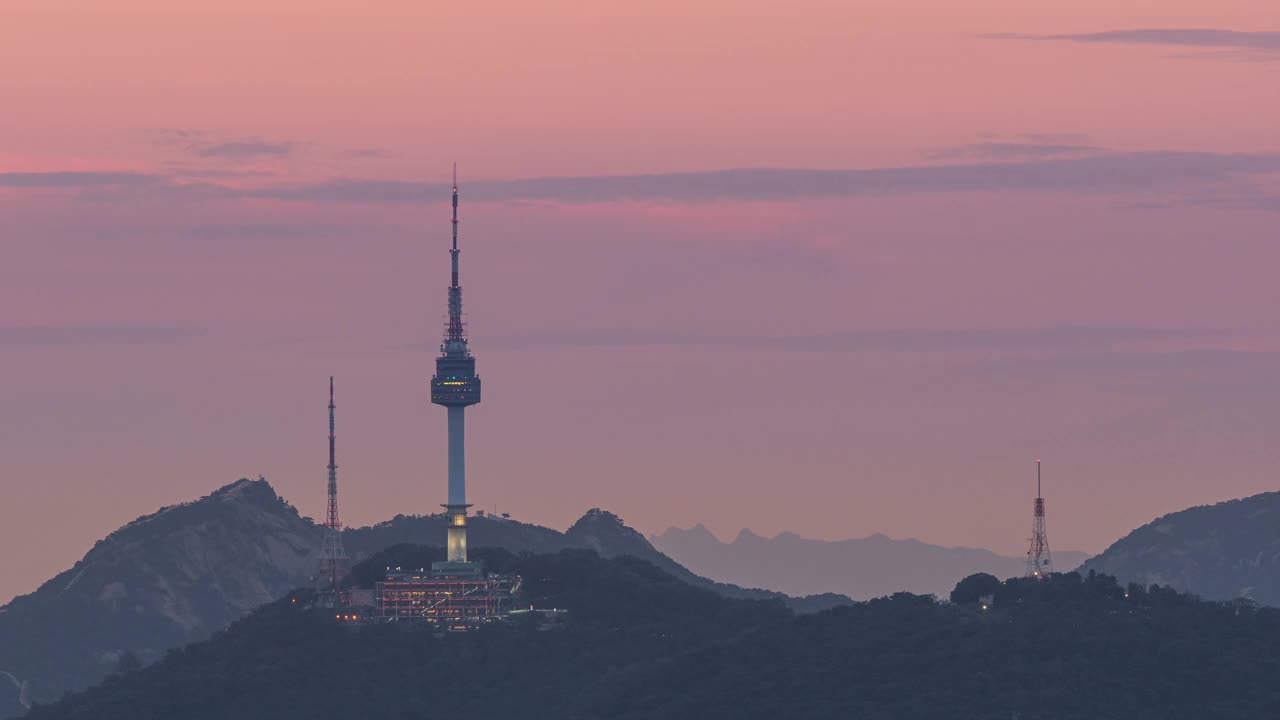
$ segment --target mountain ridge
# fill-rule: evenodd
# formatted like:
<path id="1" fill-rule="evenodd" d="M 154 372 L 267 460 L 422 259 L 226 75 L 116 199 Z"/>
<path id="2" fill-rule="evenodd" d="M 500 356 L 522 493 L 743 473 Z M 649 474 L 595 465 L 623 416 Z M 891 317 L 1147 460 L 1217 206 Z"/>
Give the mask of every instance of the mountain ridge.
<path id="1" fill-rule="evenodd" d="M 23 706 L 19 691 L 38 701 L 99 680 L 129 653 L 144 662 L 156 659 L 170 648 L 202 638 L 294 587 L 314 569 L 314 549 L 319 541 L 318 529 L 275 493 L 266 481 L 241 479 L 193 501 L 165 507 L 132 520 L 95 543 L 82 558 L 29 593 L 14 598 L 0 611 L 0 669 L 13 677 L 16 691 L 0 686 L 0 718 Z"/>
<path id="2" fill-rule="evenodd" d="M 47 701 L 68 690 L 86 687 L 111 673 L 127 656 L 147 664 L 173 648 L 196 642 L 297 587 L 308 584 L 316 571 L 323 529 L 276 493 L 266 479 L 239 479 L 195 500 L 164 507 L 132 520 L 101 539 L 72 566 L 0 608 L 0 670 L 12 679 L 0 683 L 0 719 L 22 712 L 27 700 Z M 827 593 L 809 598 L 789 598 L 780 593 L 736 587 L 698 576 L 659 552 L 640 533 L 624 525 L 618 515 L 597 508 L 590 510 L 565 532 L 484 514 L 471 518 L 468 529 L 472 547 L 492 546 L 515 552 L 545 552 L 588 548 L 605 557 L 634 555 L 695 586 L 733 597 L 781 600 L 800 609 L 818 610 L 849 600 Z M 398 516 L 370 526 L 345 529 L 344 543 L 354 563 L 397 543 L 439 544 L 448 522 L 443 514 Z"/>
<path id="3" fill-rule="evenodd" d="M 147 664 L 173 648 L 198 641 L 309 580 L 315 570 L 322 529 L 303 516 L 264 480 L 240 479 L 193 501 L 164 507 L 130 521 L 94 544 L 80 561 L 0 608 L 0 699 L 0 718 L 20 712 L 27 701 L 48 702 L 65 690 L 81 688 L 101 679 L 131 658 Z M 732 543 L 723 543 L 702 524 L 646 538 L 611 512 L 593 507 L 564 532 L 515 520 L 478 514 L 468 524 L 472 547 L 539 553 L 590 550 L 606 558 L 631 555 L 690 585 L 728 598 L 780 601 L 795 611 L 811 612 L 851 603 L 834 580 L 862 578 L 851 590 L 864 597 L 915 592 L 945 597 L 945 589 L 935 587 L 947 573 L 912 557 L 941 551 L 1012 564 L 1012 575 L 1020 574 L 1022 561 L 975 548 L 943 548 L 912 539 L 899 541 L 879 533 L 861 539 L 827 543 L 784 532 L 768 539 L 743 528 Z M 1280 492 L 1174 512 L 1134 531 L 1081 568 L 1171 586 L 1211 598 L 1228 599 L 1242 595 L 1280 606 L 1280 535 L 1268 519 L 1280 516 Z M 748 570 L 824 571 L 819 584 L 780 585 L 791 593 L 754 589 L 756 576 L 727 574 L 665 551 L 664 542 L 684 533 L 719 551 L 737 544 L 752 550 Z M 355 563 L 399 543 L 438 545 L 448 523 L 444 515 L 400 515 L 382 522 L 344 531 L 344 542 Z M 865 581 L 873 573 L 838 562 L 852 547 L 873 548 L 883 546 L 910 553 L 887 564 L 889 584 L 877 588 Z M 983 572 L 980 563 L 964 565 L 964 573 Z M 931 585 L 915 587 L 919 570 Z M 1056 553 L 1060 570 L 1068 564 Z M 707 576 L 740 583 L 716 582 Z"/>
<path id="4" fill-rule="evenodd" d="M 1280 610 L 1239 603 L 1211 603 L 1164 588 L 1122 587 L 1105 575 L 1069 573 L 1003 582 L 976 574 L 960 585 L 983 587 L 980 596 L 957 587 L 952 603 L 908 593 L 797 616 L 775 601 L 736 600 L 688 584 L 631 555 L 608 559 L 579 548 L 546 555 L 477 551 L 487 567 L 524 577 L 519 604 L 561 608 L 552 622 L 531 612 L 471 633 L 440 633 L 417 623 L 342 623 L 308 591 L 266 605 L 210 639 L 32 712 L 32 720 L 133 720 L 138 717 L 265 720 L 324 717 L 443 717 L 650 720 L 726 717 L 752 719 L 849 717 L 960 720 L 1018 717 L 1062 720 L 1273 717 L 1280 708 L 1280 658 L 1273 649 L 1280 636 Z M 443 549 L 401 545 L 374 556 L 353 573 L 368 584 L 386 564 L 424 565 L 443 557 Z"/>
<path id="5" fill-rule="evenodd" d="M 701 522 L 689 528 L 671 527 L 648 538 L 654 547 L 697 574 L 748 587 L 766 588 L 792 595 L 803 595 L 822 590 L 864 600 L 900 591 L 945 596 L 959 579 L 981 571 L 1004 578 L 1020 576 L 1024 568 L 1024 558 L 1004 556 L 983 548 L 937 546 L 913 538 L 895 539 L 878 532 L 865 537 L 833 541 L 814 540 L 786 530 L 770 538 L 742 527 L 730 542 L 722 541 Z M 1087 553 L 1064 551 L 1053 554 L 1059 571 L 1074 569 L 1088 557 Z"/>
<path id="6" fill-rule="evenodd" d="M 1157 583 L 1212 600 L 1249 599 L 1263 604 L 1280 606 L 1280 492 L 1273 491 L 1217 503 L 1195 506 L 1161 516 L 1133 530 L 1083 565 L 1082 571 L 1106 572 L 1125 582 Z"/>

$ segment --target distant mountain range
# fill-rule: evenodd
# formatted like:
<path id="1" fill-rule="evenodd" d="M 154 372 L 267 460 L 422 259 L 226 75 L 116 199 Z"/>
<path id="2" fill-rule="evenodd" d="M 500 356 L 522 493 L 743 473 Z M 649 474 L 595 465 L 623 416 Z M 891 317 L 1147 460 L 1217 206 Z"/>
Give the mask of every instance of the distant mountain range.
<path id="1" fill-rule="evenodd" d="M 689 529 L 672 528 L 649 538 L 654 547 L 697 574 L 748 587 L 766 588 L 786 593 L 803 595 L 821 591 L 841 593 L 856 599 L 869 599 L 901 591 L 945 597 L 960 579 L 981 571 L 1003 579 L 1023 575 L 1025 558 L 998 555 L 985 549 L 942 547 L 912 539 L 896 540 L 879 533 L 866 538 L 837 541 L 810 540 L 788 532 L 767 539 L 744 529 L 731 543 L 722 542 L 701 524 Z M 1088 556 L 1085 552 L 1054 552 L 1054 566 L 1059 572 L 1076 569 Z"/>
<path id="2" fill-rule="evenodd" d="M 1280 606 L 1280 492 L 1270 492 L 1208 506 L 1199 506 L 1166 515 L 1133 531 L 1084 564 L 1082 571 L 1093 570 L 1115 576 L 1122 582 L 1164 585 L 1208 599 L 1223 600 L 1248 598 L 1266 605 Z"/>
<path id="3" fill-rule="evenodd" d="M 308 582 L 316 569 L 322 529 L 278 496 L 265 480 L 239 480 L 196 501 L 166 508 L 132 521 L 96 544 L 76 565 L 0 609 L 0 719 L 21 713 L 30 701 L 45 702 L 97 682 L 116 669 L 126 657 L 146 663 L 159 659 L 169 650 L 206 637 L 249 612 Z M 797 610 L 818 610 L 851 601 L 830 594 L 807 598 L 788 598 L 779 593 L 741 588 L 701 578 L 653 548 L 639 532 L 625 526 L 617 516 L 599 509 L 589 511 L 566 532 L 491 516 L 473 517 L 468 524 L 470 545 L 549 554 L 566 548 L 591 549 L 605 557 L 633 555 L 690 584 L 735 598 L 778 599 Z M 344 543 L 353 563 L 400 542 L 439 546 L 446 532 L 444 516 L 399 516 L 374 526 L 345 530 Z"/>

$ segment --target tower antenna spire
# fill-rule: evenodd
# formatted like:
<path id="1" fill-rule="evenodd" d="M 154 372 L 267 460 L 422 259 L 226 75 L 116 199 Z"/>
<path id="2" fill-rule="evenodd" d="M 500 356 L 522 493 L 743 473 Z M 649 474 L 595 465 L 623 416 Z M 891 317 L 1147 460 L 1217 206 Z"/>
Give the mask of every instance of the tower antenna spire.
<path id="1" fill-rule="evenodd" d="M 1033 531 L 1029 549 L 1027 553 L 1025 576 L 1041 578 L 1053 572 L 1051 556 L 1045 524 L 1045 504 L 1042 496 L 1041 485 L 1041 460 L 1036 459 L 1037 492 L 1033 507 Z"/>
<path id="2" fill-rule="evenodd" d="M 458 214 L 459 198 L 455 162 L 452 192 L 452 245 L 450 250 L 451 258 L 451 282 L 448 292 L 448 315 L 443 352 L 467 355 L 466 340 L 462 316 L 462 292 L 459 282 L 459 269 L 460 251 L 458 247 L 458 235 L 459 223 Z"/>

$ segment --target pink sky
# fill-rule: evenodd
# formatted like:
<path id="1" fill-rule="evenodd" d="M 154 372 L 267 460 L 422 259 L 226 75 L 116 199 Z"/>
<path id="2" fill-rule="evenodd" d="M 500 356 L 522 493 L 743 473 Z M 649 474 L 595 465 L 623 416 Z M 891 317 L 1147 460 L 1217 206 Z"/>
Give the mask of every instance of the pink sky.
<path id="1" fill-rule="evenodd" d="M 1280 6 L 1269 2 L 1082 2 L 1055 8 L 1013 1 L 941 2 L 777 2 L 529 3 L 137 2 L 16 1 L 0 9 L 0 307 L 0 397 L 8 420 L 0 437 L 0 544 L 0 598 L 33 589 L 126 520 L 259 471 L 307 515 L 323 510 L 326 377 L 337 375 L 343 512 L 349 525 L 374 522 L 399 512 L 434 512 L 444 493 L 444 415 L 425 394 L 447 285 L 447 168 L 456 159 L 463 169 L 462 281 L 486 401 L 469 414 L 469 486 L 474 503 L 558 528 L 599 504 L 645 532 L 702 521 L 726 539 L 742 527 L 834 539 L 879 533 L 1021 554 L 1029 529 L 1034 457 L 1043 456 L 1052 545 L 1094 551 L 1163 512 L 1273 489 L 1280 341 L 1276 286 L 1280 100 Z M 844 174 L 705 174 L 734 168 L 856 171 Z"/>

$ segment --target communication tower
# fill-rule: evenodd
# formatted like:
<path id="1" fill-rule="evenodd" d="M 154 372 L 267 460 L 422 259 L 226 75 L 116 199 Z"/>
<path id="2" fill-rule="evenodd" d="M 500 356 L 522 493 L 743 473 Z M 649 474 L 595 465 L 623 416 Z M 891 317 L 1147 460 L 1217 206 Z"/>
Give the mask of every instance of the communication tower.
<path id="1" fill-rule="evenodd" d="M 447 535 L 447 561 L 433 566 L 435 572 L 456 572 L 466 574 L 479 571 L 467 562 L 466 526 L 467 510 L 465 479 L 465 408 L 481 401 L 481 381 L 475 370 L 475 360 L 469 349 L 462 316 L 462 289 L 459 282 L 458 213 L 458 184 L 455 164 L 452 192 L 452 218 L 451 283 L 448 289 L 448 317 L 439 355 L 436 360 L 436 372 L 431 381 L 431 402 L 447 408 L 448 454 L 448 502 L 444 504 L 449 520 Z"/>
<path id="2" fill-rule="evenodd" d="M 335 441 L 335 420 L 334 383 L 332 375 L 330 379 L 329 430 L 328 500 L 321 557 L 320 580 L 331 590 L 336 590 L 339 582 L 346 574 L 348 559 L 343 545 L 338 510 Z"/>
<path id="3" fill-rule="evenodd" d="M 1045 505 L 1041 492 L 1041 462 L 1038 458 L 1036 462 L 1037 474 L 1037 495 L 1034 501 L 1033 518 L 1033 530 L 1026 562 L 1025 577 L 1041 578 L 1053 572 L 1051 556 L 1045 525 Z"/>

